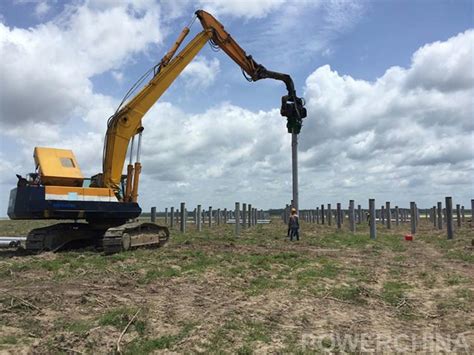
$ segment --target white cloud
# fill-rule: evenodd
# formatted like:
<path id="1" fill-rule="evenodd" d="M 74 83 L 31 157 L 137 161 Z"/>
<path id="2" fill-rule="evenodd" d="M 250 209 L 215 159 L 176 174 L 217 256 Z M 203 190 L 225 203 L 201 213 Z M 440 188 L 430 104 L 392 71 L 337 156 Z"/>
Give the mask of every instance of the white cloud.
<path id="1" fill-rule="evenodd" d="M 231 169 L 239 168 L 241 164 L 245 164 L 245 169 L 251 169 L 254 163 L 248 164 L 248 157 L 251 156 L 255 163 L 263 161 L 277 152 L 285 134 L 283 120 L 279 118 L 279 114 L 277 110 L 255 113 L 227 103 L 210 109 L 201 114 L 188 115 L 169 103 L 157 103 L 150 112 L 147 118 L 143 142 L 144 164 L 148 166 L 147 173 L 155 174 L 163 180 L 179 180 L 186 181 L 188 176 L 204 178 L 210 175 L 218 175 L 218 172 L 226 171 L 226 175 Z M 266 132 L 265 136 L 258 135 L 262 130 Z M 173 164 L 178 160 L 183 164 Z M 153 142 L 160 142 L 158 146 Z M 272 148 L 271 143 L 276 144 Z"/>
<path id="2" fill-rule="evenodd" d="M 441 184 L 436 177 L 443 176 L 444 184 L 448 181 L 462 185 L 457 192 L 459 197 L 472 195 L 474 110 L 472 99 L 474 95 L 474 81 L 472 64 L 474 31 L 469 30 L 445 41 L 428 44 L 416 51 L 409 68 L 392 67 L 373 83 L 338 74 L 327 65 L 319 68 L 307 78 L 305 94 L 309 116 L 302 131 L 301 146 L 306 152 L 302 161 L 303 167 L 323 176 L 335 173 L 341 178 L 341 186 L 348 186 L 347 179 L 360 182 L 358 191 L 363 190 L 368 194 L 380 195 L 379 191 L 392 194 L 393 198 L 412 198 L 416 196 L 426 200 L 432 195 L 446 193 L 446 185 Z M 337 191 L 337 182 L 327 188 Z M 398 187 L 404 187 L 403 192 L 394 193 Z M 464 178 L 471 175 L 471 180 Z"/>
<path id="3" fill-rule="evenodd" d="M 198 56 L 184 69 L 181 76 L 185 80 L 187 89 L 201 89 L 209 87 L 214 82 L 216 77 L 220 71 L 220 63 L 217 58 L 213 58 L 210 60 L 202 56 Z"/>
<path id="4" fill-rule="evenodd" d="M 406 83 L 414 73 L 422 74 L 423 68 L 415 58 L 409 68 L 390 68 L 375 83 L 340 75 L 328 66 L 319 67 L 307 78 L 305 95 L 309 114 L 300 137 L 300 175 L 302 206 L 311 207 L 318 202 L 343 202 L 354 197 L 364 206 L 369 197 L 402 205 L 414 199 L 421 205 L 428 205 L 450 193 L 459 201 L 472 193 L 473 168 L 472 164 L 473 108 L 471 103 L 473 82 L 456 91 L 444 91 L 444 83 L 451 80 L 455 87 L 456 80 L 449 77 L 426 90 L 421 80 L 417 88 L 409 88 Z M 267 207 L 282 205 L 290 194 L 290 150 L 289 137 L 284 128 L 284 123 L 277 110 L 266 112 L 252 112 L 226 103 L 198 115 L 188 115 L 170 104 L 158 104 L 148 119 L 161 122 L 145 132 L 143 172 L 153 193 L 142 197 L 145 205 L 155 204 L 154 195 L 165 196 L 163 203 L 176 203 L 176 199 L 184 199 L 191 203 L 227 203 L 231 200 L 252 201 L 265 201 Z M 450 40 L 423 47 L 437 52 L 437 47 L 460 41 L 468 47 L 473 33 L 469 31 Z M 457 67 L 465 64 L 465 58 L 461 56 L 448 74 L 457 72 Z M 444 56 L 438 57 L 439 62 L 449 61 L 450 51 L 446 51 Z M 165 181 L 163 186 L 151 187 L 153 181 Z M 207 202 L 203 196 L 212 196 Z"/>
<path id="5" fill-rule="evenodd" d="M 252 0 L 254 1 L 246 0 L 199 0 L 199 6 L 204 10 L 216 16 L 223 15 L 227 15 L 236 17 L 255 18 L 263 18 L 273 11 L 282 8 L 287 1 L 285 0 Z"/>
<path id="6" fill-rule="evenodd" d="M 317 140 L 321 143 L 335 138 L 347 137 L 371 131 L 386 135 L 384 142 L 393 145 L 400 143 L 406 144 L 406 137 L 424 136 L 433 132 L 439 135 L 474 129 L 472 100 L 474 87 L 473 68 L 468 63 L 471 57 L 474 35 L 474 31 L 468 31 L 442 43 L 438 42 L 425 46 L 414 54 L 411 68 L 405 69 L 397 67 L 388 69 L 384 75 L 373 83 L 362 80 L 356 80 L 349 76 L 341 76 L 327 65 L 319 68 L 309 76 L 306 82 L 306 97 L 308 104 L 308 111 L 314 119 L 307 120 L 308 132 L 315 131 Z M 459 55 L 447 49 L 442 55 L 438 49 L 454 45 L 469 49 L 459 51 L 465 55 Z M 451 70 L 437 69 L 440 73 L 437 78 L 433 77 L 433 66 L 444 66 L 446 62 L 450 62 Z M 422 64 L 419 59 L 420 55 L 431 58 L 429 66 Z M 414 87 L 412 78 L 418 78 Z M 465 72 L 464 76 L 457 75 L 460 71 Z M 448 91 L 445 83 L 450 83 Z M 318 131 L 315 127 L 324 128 Z"/>
<path id="7" fill-rule="evenodd" d="M 473 31 L 468 31 L 446 41 L 428 44 L 415 52 L 410 68 L 391 67 L 374 83 L 339 74 L 328 66 L 319 67 L 307 77 L 305 91 L 308 113 L 300 138 L 300 164 L 301 206 L 308 207 L 329 202 L 343 202 L 352 198 L 364 204 L 369 196 L 405 205 L 409 199 L 416 199 L 421 204 L 431 204 L 446 193 L 459 199 L 472 196 L 473 91 L 472 58 Z M 0 59 L 3 92 L 1 98 L 2 135 L 17 138 L 17 146 L 2 148 L 0 171 L 3 175 L 32 171 L 32 150 L 35 145 L 46 145 L 73 149 L 85 174 L 96 174 L 101 167 L 101 156 L 105 120 L 118 104 L 115 99 L 94 91 L 91 78 L 104 72 L 121 73 L 125 62 L 135 53 L 146 51 L 147 47 L 160 41 L 159 10 L 144 1 L 131 7 L 124 3 L 104 0 L 69 8 L 59 18 L 31 29 L 12 29 L 0 24 L 0 51 L 10 54 Z M 190 114 L 167 102 L 160 102 L 152 108 L 144 121 L 143 172 L 140 201 L 144 208 L 157 204 L 161 208 L 186 201 L 190 207 L 196 204 L 230 207 L 234 201 L 247 201 L 262 207 L 277 207 L 286 204 L 291 194 L 290 135 L 286 133 L 285 122 L 277 109 L 256 112 L 227 103 L 220 103 L 197 114 Z M 181 76 L 191 89 L 211 84 L 220 68 L 219 60 L 198 57 Z M 89 125 L 77 131 L 73 120 L 78 117 Z M 337 25 L 342 17 L 334 15 L 331 21 Z M 269 4 L 262 13 L 273 11 Z M 130 36 L 134 41 L 122 41 Z"/>
<path id="8" fill-rule="evenodd" d="M 47 1 L 39 1 L 35 7 L 35 15 L 40 18 L 46 15 L 50 10 L 50 6 Z"/>
<path id="9" fill-rule="evenodd" d="M 112 76 L 116 81 L 117 83 L 121 84 L 123 82 L 124 76 L 123 72 L 114 70 L 112 71 L 111 72 Z"/>
<path id="10" fill-rule="evenodd" d="M 424 46 L 415 52 L 412 59 L 412 67 L 406 78 L 406 84 L 408 88 L 420 88 L 428 90 L 432 89 L 444 92 L 472 89 L 474 81 L 474 66 L 473 62 L 474 54 L 474 31 L 471 30 L 451 38 L 447 41 L 443 42 L 438 41 Z"/>
<path id="11" fill-rule="evenodd" d="M 325 24 L 326 30 L 331 31 L 341 32 L 349 30 L 353 26 L 354 22 L 358 21 L 364 12 L 365 4 L 366 1 L 360 0 L 330 0 L 322 3 L 326 13 L 325 16 Z"/>
<path id="12" fill-rule="evenodd" d="M 50 123 L 63 122 L 68 118 L 86 115 L 90 108 L 90 103 L 95 100 L 91 80 L 96 75 L 121 66 L 134 54 L 145 51 L 151 45 L 161 41 L 158 6 L 143 8 L 143 2 L 138 6 L 130 2 L 114 2 L 116 6 L 106 7 L 104 1 L 91 1 L 79 6 L 68 5 L 63 13 L 49 22 L 28 29 L 10 28 L 0 23 L 0 51 L 3 55 L 0 60 L 0 73 L 3 87 L 9 87 L 2 94 L 0 103 L 1 109 L 2 125 L 16 125 L 20 122 L 41 122 Z"/>
<path id="13" fill-rule="evenodd" d="M 13 182 L 16 181 L 15 173 L 20 167 L 16 161 L 14 163 L 11 158 L 10 160 L 3 152 L 0 152 L 0 185 Z"/>
<path id="14" fill-rule="evenodd" d="M 343 36 L 348 32 L 360 21 L 368 6 L 367 2 L 363 0 L 301 0 L 297 1 L 288 1 L 266 22 L 262 22 L 261 26 L 252 39 L 246 41 L 251 44 L 250 50 L 259 48 L 259 58 L 263 58 L 266 62 L 270 59 L 280 67 L 293 68 L 295 57 L 300 62 L 309 63 L 320 59 L 320 55 L 329 57 L 338 52 L 333 43 L 336 38 Z M 275 55 L 275 48 L 280 48 L 284 44 L 284 50 Z"/>
<path id="15" fill-rule="evenodd" d="M 176 203 L 177 199 L 183 199 L 191 205 L 197 203 L 222 205 L 237 198 L 261 199 L 261 201 L 268 199 L 267 192 L 277 191 L 285 185 L 286 179 L 281 176 L 282 171 L 290 172 L 286 153 L 289 152 L 289 136 L 286 132 L 284 119 L 280 117 L 279 110 L 254 112 L 226 103 L 211 108 L 200 114 L 187 114 L 171 104 L 163 102 L 155 105 L 147 116 L 143 138 L 143 180 L 141 200 L 144 206 L 156 203 L 159 195 L 159 203 Z"/>
<path id="16" fill-rule="evenodd" d="M 452 195 L 457 202 L 467 204 L 472 192 L 473 160 L 472 141 L 474 132 L 471 119 L 474 115 L 472 104 L 468 99 L 473 97 L 473 82 L 456 86 L 456 79 L 450 78 L 465 62 L 463 55 L 451 63 L 453 70 L 448 72 L 448 77 L 427 88 L 421 80 L 414 89 L 406 83 L 415 73 L 423 77 L 423 68 L 416 59 L 416 52 L 410 68 L 391 67 L 373 83 L 340 75 L 328 66 L 319 67 L 307 78 L 305 95 L 309 114 L 300 136 L 300 170 L 301 202 L 303 207 L 311 207 L 324 202 L 343 202 L 355 198 L 357 202 L 365 206 L 369 197 L 375 197 L 381 204 L 390 199 L 394 205 L 406 206 L 410 200 L 416 200 L 420 206 L 428 206 L 447 195 Z M 190 209 L 197 203 L 230 207 L 233 201 L 247 201 L 266 207 L 276 207 L 285 204 L 291 193 L 290 136 L 286 133 L 284 120 L 276 110 L 265 112 L 254 112 L 226 103 L 209 109 L 200 114 L 187 114 L 169 103 L 158 103 L 150 112 L 145 123 L 143 150 L 143 180 L 141 200 L 144 206 L 156 205 L 163 207 L 186 201 Z M 469 47 L 472 33 L 468 31 L 444 42 L 428 45 L 419 50 L 430 56 L 429 47 L 435 54 L 440 46 L 445 46 L 454 41 Z M 441 63 L 449 61 L 450 51 L 446 52 L 438 58 Z M 458 90 L 445 90 L 447 81 Z"/>

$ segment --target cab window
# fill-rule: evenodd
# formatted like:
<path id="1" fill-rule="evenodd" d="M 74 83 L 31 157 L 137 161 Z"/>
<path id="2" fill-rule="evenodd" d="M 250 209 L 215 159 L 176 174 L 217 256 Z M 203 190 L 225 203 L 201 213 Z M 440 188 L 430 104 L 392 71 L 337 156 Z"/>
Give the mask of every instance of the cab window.
<path id="1" fill-rule="evenodd" d="M 60 158 L 61 164 L 62 166 L 68 168 L 74 168 L 75 166 L 73 160 L 70 158 L 62 157 Z"/>

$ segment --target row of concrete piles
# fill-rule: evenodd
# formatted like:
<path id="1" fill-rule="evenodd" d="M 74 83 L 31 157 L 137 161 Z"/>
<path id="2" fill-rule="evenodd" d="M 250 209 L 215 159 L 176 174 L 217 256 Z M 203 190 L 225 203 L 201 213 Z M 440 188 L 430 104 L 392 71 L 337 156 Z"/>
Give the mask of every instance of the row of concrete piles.
<path id="1" fill-rule="evenodd" d="M 398 226 L 403 223 L 410 223 L 411 227 L 411 233 L 416 234 L 421 216 L 431 221 L 434 227 L 440 230 L 446 227 L 447 239 L 453 239 L 455 230 L 454 225 L 455 220 L 456 226 L 459 230 L 466 221 L 466 210 L 463 206 L 459 204 L 453 209 L 452 197 L 445 197 L 445 205 L 443 207 L 441 202 L 429 209 L 419 209 L 416 202 L 412 201 L 409 208 L 391 207 L 391 203 L 388 201 L 378 209 L 375 208 L 375 199 L 368 199 L 369 209 L 362 209 L 360 204 L 356 209 L 354 200 L 350 200 L 347 209 L 341 208 L 341 203 L 337 203 L 335 209 L 329 204 L 322 204 L 314 209 L 299 210 L 299 216 L 302 221 L 325 225 L 332 225 L 334 220 L 337 229 L 341 229 L 344 222 L 347 218 L 349 225 L 349 230 L 355 233 L 357 224 L 367 221 L 370 227 L 370 237 L 375 240 L 377 232 L 377 224 L 385 226 L 388 230 L 392 228 L 392 223 Z M 291 209 L 291 205 L 286 205 L 282 217 L 285 224 L 287 224 Z M 474 208 L 474 199 L 471 199 L 471 222 Z"/>
<path id="2" fill-rule="evenodd" d="M 222 209 L 215 209 L 211 206 L 206 210 L 202 208 L 202 205 L 198 205 L 193 211 L 190 218 L 185 202 L 181 202 L 180 209 L 174 207 L 166 208 L 162 214 L 164 218 L 164 223 L 172 229 L 179 225 L 179 231 L 186 234 L 187 224 L 194 224 L 197 231 L 202 231 L 203 225 L 207 225 L 211 229 L 213 225 L 230 224 L 235 224 L 235 234 L 239 235 L 242 229 L 250 228 L 260 223 L 264 223 L 267 219 L 268 215 L 263 210 L 259 210 L 250 204 L 237 202 L 235 204 L 235 209 L 231 210 L 226 208 Z M 157 215 L 156 207 L 151 207 L 151 221 L 156 223 Z"/>

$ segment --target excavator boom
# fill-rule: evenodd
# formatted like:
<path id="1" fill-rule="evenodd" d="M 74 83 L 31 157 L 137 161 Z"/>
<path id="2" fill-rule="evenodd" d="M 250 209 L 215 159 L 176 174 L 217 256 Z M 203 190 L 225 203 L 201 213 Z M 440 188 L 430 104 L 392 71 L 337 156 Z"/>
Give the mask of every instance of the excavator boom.
<path id="1" fill-rule="evenodd" d="M 170 50 L 163 58 L 157 67 L 157 72 L 147 85 L 132 99 L 113 116 L 109 119 L 104 148 L 103 169 L 103 175 L 97 180 L 97 186 L 112 188 L 118 194 L 121 188 L 122 173 L 129 144 L 135 135 L 139 135 L 137 151 L 140 151 L 140 138 L 142 130 L 142 118 L 204 46 L 207 41 L 221 49 L 250 77 L 250 82 L 268 78 L 283 81 L 286 86 L 288 93 L 282 99 L 281 114 L 288 118 L 288 132 L 300 133 L 301 121 L 306 115 L 303 100 L 297 97 L 292 79 L 290 75 L 267 70 L 263 65 L 259 64 L 249 55 L 245 52 L 224 28 L 224 26 L 211 15 L 203 10 L 197 10 L 196 15 L 204 29 L 203 31 L 194 37 L 178 55 L 173 56 L 189 32 L 189 28 L 185 27 Z M 127 168 L 127 182 L 123 197 L 124 201 L 137 201 L 138 193 L 138 181 L 141 168 L 138 153 L 135 164 L 132 164 L 132 149 L 130 149 L 130 161 Z"/>
<path id="2" fill-rule="evenodd" d="M 109 119 L 104 146 L 103 169 L 103 177 L 97 182 L 97 186 L 113 188 L 116 192 L 120 191 L 120 186 L 123 168 L 126 158 L 127 151 L 129 143 L 134 136 L 142 133 L 142 118 L 163 94 L 184 69 L 199 52 L 209 39 L 210 35 L 210 31 L 203 31 L 196 36 L 184 49 L 165 66 L 159 67 L 159 71 L 141 91 L 115 114 Z M 125 201 L 136 200 L 137 192 L 135 188 L 135 191 L 128 191 L 124 197 Z M 139 138 L 137 153 L 140 149 L 140 136 Z M 140 167 L 136 165 L 134 169 L 135 173 Z M 139 163 L 139 154 L 137 154 L 137 163 Z M 127 182 L 130 184 L 131 179 L 128 177 Z M 136 176 L 135 181 L 138 179 L 138 174 L 133 174 Z"/>

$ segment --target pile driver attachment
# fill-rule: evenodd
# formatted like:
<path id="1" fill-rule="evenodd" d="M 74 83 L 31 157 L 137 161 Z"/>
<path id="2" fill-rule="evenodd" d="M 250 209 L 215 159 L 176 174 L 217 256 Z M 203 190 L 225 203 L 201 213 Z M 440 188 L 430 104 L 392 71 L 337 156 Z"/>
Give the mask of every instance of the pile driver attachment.
<path id="1" fill-rule="evenodd" d="M 297 96 L 291 97 L 287 95 L 282 97 L 282 102 L 280 112 L 282 116 L 287 117 L 287 127 L 288 133 L 292 133 L 299 134 L 301 130 L 303 118 L 307 117 L 307 112 L 304 106 L 304 99 L 296 97 Z"/>

